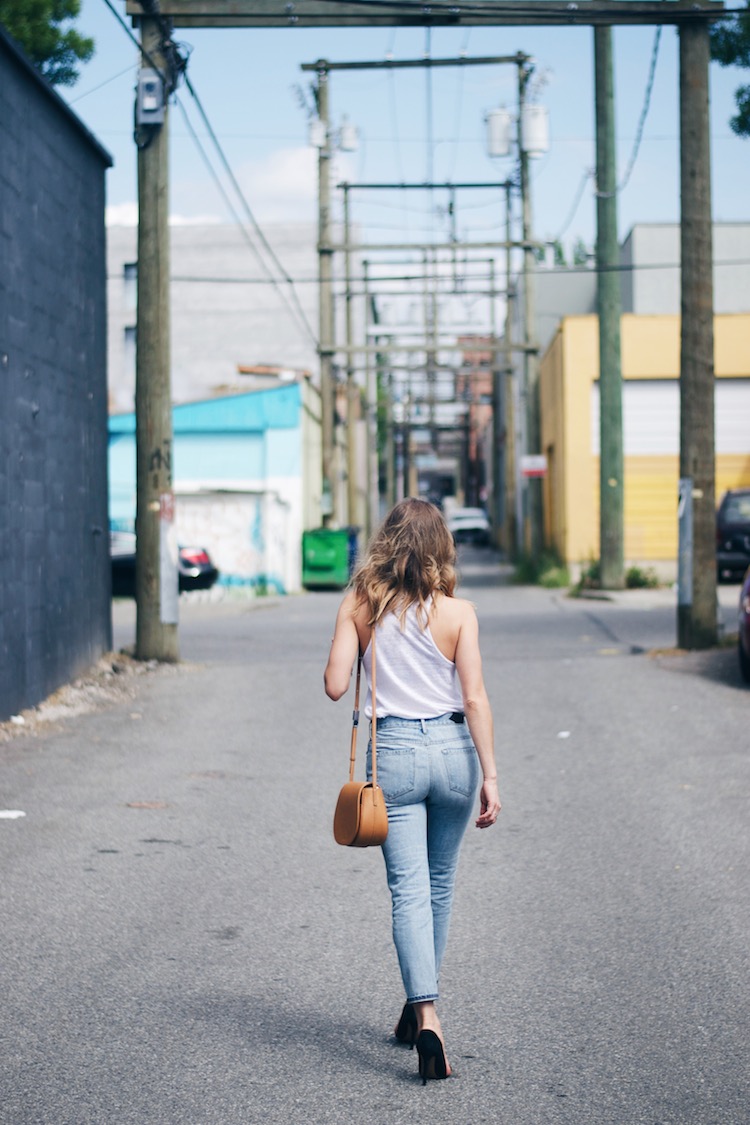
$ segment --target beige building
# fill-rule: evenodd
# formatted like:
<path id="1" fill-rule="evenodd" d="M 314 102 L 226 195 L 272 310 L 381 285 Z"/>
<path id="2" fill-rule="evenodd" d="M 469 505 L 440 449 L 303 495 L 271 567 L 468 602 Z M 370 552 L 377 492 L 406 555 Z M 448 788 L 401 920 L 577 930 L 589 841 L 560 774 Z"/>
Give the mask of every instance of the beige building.
<path id="1" fill-rule="evenodd" d="M 623 399 L 625 557 L 628 564 L 674 564 L 677 554 L 677 504 L 679 465 L 679 373 L 680 323 L 677 315 L 646 316 L 624 315 L 621 320 Z M 540 378 L 542 445 L 549 462 L 544 491 L 545 540 L 572 566 L 599 558 L 599 420 L 598 321 L 594 315 L 564 317 L 541 362 Z M 727 488 L 750 487 L 750 313 L 715 317 L 715 419 L 717 500 Z"/>

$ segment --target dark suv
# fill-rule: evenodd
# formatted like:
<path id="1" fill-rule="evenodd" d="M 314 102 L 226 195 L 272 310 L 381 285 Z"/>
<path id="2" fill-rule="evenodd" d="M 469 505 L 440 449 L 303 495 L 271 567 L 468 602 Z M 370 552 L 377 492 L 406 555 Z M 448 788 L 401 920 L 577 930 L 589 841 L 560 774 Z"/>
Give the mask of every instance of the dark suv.
<path id="1" fill-rule="evenodd" d="M 717 574 L 719 579 L 740 579 L 750 564 L 750 489 L 738 489 L 726 492 L 717 511 Z"/>

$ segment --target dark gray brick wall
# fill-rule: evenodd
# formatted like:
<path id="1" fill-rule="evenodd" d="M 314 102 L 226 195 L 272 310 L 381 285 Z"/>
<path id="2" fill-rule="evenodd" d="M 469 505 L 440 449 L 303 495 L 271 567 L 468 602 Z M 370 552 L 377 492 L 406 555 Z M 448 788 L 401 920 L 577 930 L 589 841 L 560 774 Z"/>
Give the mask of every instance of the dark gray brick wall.
<path id="1" fill-rule="evenodd" d="M 104 198 L 107 155 L 0 33 L 0 545 L 0 720 L 39 701 L 92 664 L 111 644 L 107 495 L 106 300 Z"/>

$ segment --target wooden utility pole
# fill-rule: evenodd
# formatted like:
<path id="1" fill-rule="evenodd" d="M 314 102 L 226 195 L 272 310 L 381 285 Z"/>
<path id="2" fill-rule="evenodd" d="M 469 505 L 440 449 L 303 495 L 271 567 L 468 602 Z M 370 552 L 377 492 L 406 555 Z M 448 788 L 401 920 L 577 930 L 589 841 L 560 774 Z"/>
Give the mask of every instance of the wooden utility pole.
<path id="1" fill-rule="evenodd" d="M 679 26 L 680 81 L 681 265 L 680 470 L 686 502 L 692 506 L 692 563 L 678 590 L 678 645 L 695 650 L 713 645 L 717 640 L 715 534 L 714 368 L 711 194 L 710 190 L 709 73 L 709 31 L 707 21 L 697 19 Z"/>
<path id="2" fill-rule="evenodd" d="M 567 27 L 584 24 L 648 24 L 674 22 L 705 12 L 720 16 L 724 5 L 713 0 L 671 0 L 667 6 L 663 0 L 626 0 L 617 4 L 609 0 L 587 0 L 585 6 L 572 4 L 567 0 L 550 0 L 522 5 L 516 0 L 494 0 L 487 5 L 461 7 L 452 0 L 434 0 L 428 5 L 413 5 L 405 10 L 400 0 L 369 5 L 340 2 L 332 7 L 331 0 L 306 0 L 292 12 L 286 4 L 269 4 L 268 0 L 160 0 L 162 15 L 173 18 L 177 27 L 256 27 L 303 28 L 398 26 L 467 26 L 504 27 L 554 26 Z M 146 0 L 126 0 L 126 9 L 129 15 L 141 16 Z M 398 62 L 382 62 L 381 67 L 411 65 Z"/>
<path id="3" fill-rule="evenodd" d="M 139 208 L 136 370 L 136 460 L 137 468 L 136 529 L 137 544 L 136 561 L 136 657 L 141 660 L 178 661 L 178 591 L 177 546 L 174 535 L 174 498 L 172 482 L 172 411 L 170 377 L 170 344 L 167 90 L 163 90 L 164 110 L 163 124 L 144 125 L 139 134 L 138 169 Z M 153 62 L 165 76 L 168 68 L 162 49 L 162 27 L 160 19 L 146 16 L 141 19 L 141 43 L 144 54 L 143 66 L 151 68 Z"/>
<path id="4" fill-rule="evenodd" d="M 508 547 L 505 520 L 505 436 L 506 428 L 505 405 L 505 384 L 506 378 L 505 365 L 499 348 L 496 318 L 496 271 L 494 259 L 489 259 L 490 283 L 490 322 L 491 344 L 492 396 L 492 437 L 491 446 L 492 512 L 493 534 L 495 545 L 500 548 Z"/>
<path id="5" fill-rule="evenodd" d="M 518 140 L 522 217 L 524 311 L 523 400 L 525 407 L 525 454 L 541 454 L 541 436 L 538 356 L 535 347 L 536 340 L 535 317 L 535 268 L 534 251 L 531 245 L 532 216 L 528 153 L 523 130 L 524 108 L 528 83 L 532 73 L 531 66 L 521 65 L 518 69 Z M 528 479 L 526 486 L 527 548 L 533 558 L 537 558 L 541 552 L 543 539 L 542 526 L 542 483 L 540 479 Z"/>
<path id="6" fill-rule="evenodd" d="M 366 517 L 366 533 L 368 540 L 379 523 L 379 429 L 378 425 L 379 413 L 379 365 L 373 362 L 373 355 L 368 351 L 365 355 L 365 374 L 367 430 L 367 453 L 368 475 Z M 365 344 L 370 342 L 369 326 L 373 321 L 373 303 L 369 285 L 369 262 L 363 261 L 364 324 Z"/>
<path id="7" fill-rule="evenodd" d="M 333 366 L 334 350 L 333 281 L 333 250 L 331 246 L 330 211 L 330 177 L 332 150 L 330 131 L 329 78 L 326 63 L 321 61 L 316 65 L 317 75 L 316 95 L 318 116 L 324 128 L 324 141 L 319 150 L 318 166 L 319 190 L 318 253 L 319 267 L 319 351 L 320 367 L 322 462 L 322 487 L 321 508 L 322 522 L 325 527 L 336 526 L 338 515 L 338 482 L 335 478 L 335 391 Z"/>
<path id="8" fill-rule="evenodd" d="M 505 393 L 505 455 L 506 497 L 505 507 L 507 524 L 506 546 L 510 557 L 518 557 L 522 552 L 521 498 L 519 485 L 518 464 L 517 418 L 513 361 L 513 260 L 511 242 L 512 218 L 512 185 L 508 182 L 505 186 L 506 196 L 506 241 L 505 274 L 506 301 L 504 335 Z"/>
<path id="9" fill-rule="evenodd" d="M 599 333 L 600 450 L 600 580 L 606 590 L 624 587 L 624 486 L 620 315 L 621 309 L 620 286 L 617 268 L 619 260 L 615 140 L 613 33 L 611 26 L 596 26 L 594 31 L 597 213 L 597 237 L 596 244 Z"/>
<path id="10" fill-rule="evenodd" d="M 347 520 L 350 527 L 358 525 L 358 485 L 357 436 L 360 413 L 360 394 L 355 376 L 354 357 L 351 350 L 347 350 L 346 365 L 346 394 L 347 412 L 346 439 L 347 461 Z M 350 227 L 349 188 L 345 183 L 343 187 L 345 252 L 344 256 L 345 280 L 345 332 L 347 349 L 353 346 L 353 302 L 351 278 Z"/>
<path id="11" fill-rule="evenodd" d="M 431 274 L 431 258 L 424 250 L 422 256 L 423 280 L 423 324 L 425 344 L 425 369 L 424 373 L 428 403 L 428 424 L 433 444 L 436 448 L 435 378 L 435 367 L 438 361 L 437 305 L 435 291 L 435 281 Z"/>

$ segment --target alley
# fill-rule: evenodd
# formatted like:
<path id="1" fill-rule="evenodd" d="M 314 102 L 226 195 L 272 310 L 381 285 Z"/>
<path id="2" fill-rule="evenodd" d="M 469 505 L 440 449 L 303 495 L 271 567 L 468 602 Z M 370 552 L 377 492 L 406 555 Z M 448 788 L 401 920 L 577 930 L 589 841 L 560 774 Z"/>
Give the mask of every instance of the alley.
<path id="1" fill-rule="evenodd" d="M 640 651 L 668 647 L 669 608 L 644 598 L 599 604 L 500 583 L 494 570 L 467 560 L 463 592 L 478 605 L 487 683 L 495 713 L 503 811 L 495 829 L 467 834 L 442 985 L 442 1013 L 455 1079 L 419 1086 L 416 1057 L 389 1038 L 403 999 L 390 936 L 388 900 L 380 852 L 337 848 L 330 833 L 333 805 L 347 767 L 351 695 L 336 706 L 323 695 L 321 679 L 339 596 L 329 592 L 269 601 L 267 605 L 191 603 L 182 612 L 182 664 L 139 677 L 133 698 L 0 745 L 0 807 L 25 811 L 24 818 L 0 821 L 3 890 L 0 1047 L 0 1120 L 5 1125 L 224 1125 L 289 1123 L 591 1125 L 746 1125 L 750 1100 L 747 1070 L 748 987 L 748 697 L 729 651 L 690 656 Z M 127 640 L 129 612 L 120 610 L 115 635 Z"/>

